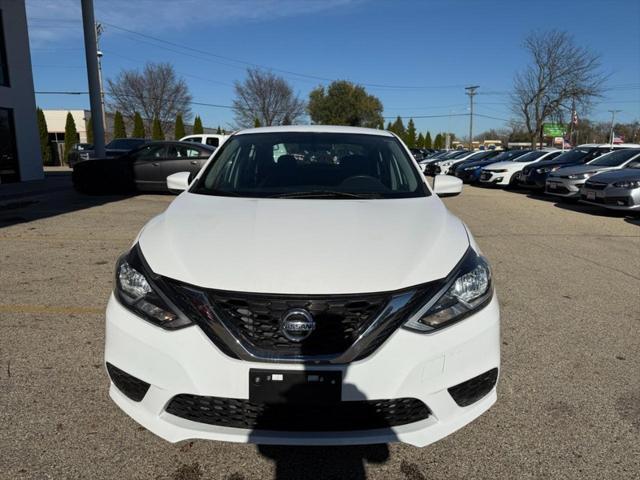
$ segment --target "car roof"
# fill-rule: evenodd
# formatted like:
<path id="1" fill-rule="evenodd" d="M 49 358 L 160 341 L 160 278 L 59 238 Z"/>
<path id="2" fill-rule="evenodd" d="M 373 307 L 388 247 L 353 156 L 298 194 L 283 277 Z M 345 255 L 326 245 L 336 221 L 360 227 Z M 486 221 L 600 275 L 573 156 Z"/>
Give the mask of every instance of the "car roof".
<path id="1" fill-rule="evenodd" d="M 191 147 L 197 147 L 211 150 L 215 150 L 216 147 L 204 144 L 184 141 L 170 140 L 151 140 L 144 145 L 158 144 L 175 145 L 181 145 Z"/>
<path id="2" fill-rule="evenodd" d="M 628 143 L 614 144 L 606 143 L 601 144 L 582 144 L 577 146 L 576 148 L 640 148 L 640 144 Z"/>
<path id="3" fill-rule="evenodd" d="M 301 132 L 316 133 L 332 133 L 355 134 L 376 135 L 380 136 L 395 137 L 392 133 L 385 130 L 357 127 L 337 126 L 315 125 L 290 125 L 286 126 L 279 126 L 252 128 L 236 132 L 235 135 L 269 133 Z"/>
<path id="4" fill-rule="evenodd" d="M 194 134 L 186 135 L 182 138 L 205 137 L 205 138 L 209 137 L 213 138 L 217 138 L 221 137 L 230 136 L 230 134 L 226 134 L 208 133 L 204 133 L 200 134 Z"/>

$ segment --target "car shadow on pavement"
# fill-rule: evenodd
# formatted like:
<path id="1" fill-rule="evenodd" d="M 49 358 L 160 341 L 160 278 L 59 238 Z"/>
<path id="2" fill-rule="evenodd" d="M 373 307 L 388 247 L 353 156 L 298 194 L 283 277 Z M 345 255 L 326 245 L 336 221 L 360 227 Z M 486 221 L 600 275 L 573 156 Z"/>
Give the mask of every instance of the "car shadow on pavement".
<path id="1" fill-rule="evenodd" d="M 258 418 L 255 435 L 259 453 L 263 456 L 275 462 L 275 480 L 290 480 L 303 478 L 326 479 L 343 479 L 366 480 L 366 463 L 382 464 L 389 459 L 389 449 L 387 444 L 347 446 L 295 446 L 265 445 L 259 444 L 260 426 L 273 424 L 274 419 L 266 409 L 262 418 Z M 307 423 L 316 425 L 315 414 L 319 418 L 324 415 L 328 422 L 341 425 L 341 428 L 349 429 L 345 424 L 350 421 L 358 422 L 358 418 L 370 422 L 374 422 L 378 428 L 385 429 L 389 428 L 389 424 L 383 413 L 371 403 L 367 403 L 367 396 L 353 384 L 345 383 L 342 387 L 342 399 L 331 409 L 325 404 L 304 403 L 301 410 L 290 404 L 284 404 L 275 408 L 281 407 L 281 412 L 286 416 L 290 416 L 302 431 L 307 430 L 311 431 L 314 427 L 306 427 Z M 298 386 L 294 386 L 284 394 L 285 398 L 298 398 Z M 338 406 L 352 403 L 355 408 L 358 402 L 357 408 L 345 411 Z M 333 431 L 333 435 L 340 436 L 340 431 Z M 344 378 L 348 369 L 344 368 L 342 374 Z M 333 410 L 334 415 L 326 416 Z M 331 426 L 326 429 L 331 432 Z"/>
<path id="2" fill-rule="evenodd" d="M 258 448 L 261 455 L 274 461 L 276 466 L 275 480 L 297 480 L 302 478 L 325 479 L 342 479 L 363 480 L 367 478 L 365 467 L 366 463 L 382 464 L 389 459 L 389 450 L 386 444 L 378 445 L 351 446 L 337 447 L 308 447 L 272 446 L 260 445 Z"/>
<path id="3" fill-rule="evenodd" d="M 19 184 L 0 185 L 0 229 L 5 227 L 86 209 L 125 199 L 135 195 L 135 193 L 100 195 L 86 195 L 76 192 L 73 187 L 71 179 L 71 172 L 46 173 L 44 180 L 35 182 L 26 182 Z"/>
<path id="4" fill-rule="evenodd" d="M 561 209 L 568 210 L 589 215 L 603 217 L 618 217 L 622 218 L 626 216 L 626 213 L 613 210 L 609 210 L 598 206 L 580 203 L 576 201 L 574 202 L 565 201 L 557 202 L 556 200 L 555 206 Z"/>

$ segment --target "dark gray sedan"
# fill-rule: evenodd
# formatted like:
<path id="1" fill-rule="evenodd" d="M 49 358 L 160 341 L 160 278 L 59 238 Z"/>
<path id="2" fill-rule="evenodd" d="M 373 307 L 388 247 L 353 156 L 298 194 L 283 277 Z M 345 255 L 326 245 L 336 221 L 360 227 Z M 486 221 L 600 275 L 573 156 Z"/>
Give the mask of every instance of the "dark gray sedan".
<path id="1" fill-rule="evenodd" d="M 165 178 L 174 173 L 186 171 L 196 174 L 216 149 L 207 145 L 189 142 L 167 141 L 158 141 L 148 143 L 125 154 L 116 158 L 90 159 L 78 162 L 75 166 L 72 177 L 74 185 L 78 191 L 85 193 L 102 193 L 140 191 L 168 191 Z"/>
<path id="2" fill-rule="evenodd" d="M 640 160 L 628 164 L 627 168 L 619 170 L 609 171 L 595 175 L 587 180 L 581 190 L 580 195 L 580 200 L 585 203 L 602 206 L 609 209 L 636 212 L 640 212 Z"/>

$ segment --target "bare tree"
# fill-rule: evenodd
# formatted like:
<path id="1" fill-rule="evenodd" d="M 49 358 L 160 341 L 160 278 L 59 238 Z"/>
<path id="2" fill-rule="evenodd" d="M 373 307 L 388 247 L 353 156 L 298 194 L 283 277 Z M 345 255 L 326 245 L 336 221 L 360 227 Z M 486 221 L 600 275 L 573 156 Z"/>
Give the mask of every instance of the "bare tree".
<path id="1" fill-rule="evenodd" d="M 530 34 L 524 41 L 524 47 L 531 54 L 533 63 L 515 76 L 512 98 L 512 109 L 522 121 L 529 135 L 533 148 L 537 137 L 542 145 L 543 135 L 543 125 L 546 120 L 561 118 L 563 111 L 568 112 L 575 108 L 581 111 L 587 111 L 593 98 L 601 96 L 605 78 L 599 71 L 600 57 L 586 48 L 575 45 L 572 37 L 564 31 L 554 31 Z"/>
<path id="2" fill-rule="evenodd" d="M 305 111 L 305 103 L 295 95 L 291 86 L 282 78 L 270 72 L 257 69 L 248 69 L 246 79 L 242 83 L 235 81 L 235 93 L 236 97 L 233 101 L 233 107 L 235 114 L 235 122 L 239 128 L 248 128 L 258 124 L 265 126 L 289 124 L 294 124 L 301 120 Z"/>
<path id="3" fill-rule="evenodd" d="M 139 112 L 147 124 L 148 132 L 154 118 L 158 118 L 164 125 L 172 124 L 178 114 L 182 115 L 183 119 L 189 119 L 191 115 L 190 103 L 192 99 L 185 81 L 177 76 L 173 66 L 168 63 L 147 63 L 142 71 L 136 70 L 123 70 L 114 80 L 108 79 L 109 107 L 115 111 L 121 111 L 128 119 L 133 119 L 135 112 Z"/>

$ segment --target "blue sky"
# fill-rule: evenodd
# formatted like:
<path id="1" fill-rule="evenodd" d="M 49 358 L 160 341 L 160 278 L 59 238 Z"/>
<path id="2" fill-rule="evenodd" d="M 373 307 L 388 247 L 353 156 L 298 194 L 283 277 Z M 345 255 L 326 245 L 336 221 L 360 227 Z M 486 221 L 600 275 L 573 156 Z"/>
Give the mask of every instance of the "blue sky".
<path id="1" fill-rule="evenodd" d="M 170 61 L 188 84 L 195 102 L 230 106 L 233 96 L 233 81 L 242 80 L 248 63 L 275 69 L 291 83 L 297 93 L 305 100 L 310 90 L 333 79 L 345 79 L 360 83 L 383 101 L 385 116 L 413 116 L 419 131 L 452 131 L 459 136 L 468 132 L 468 117 L 455 115 L 468 113 L 468 98 L 464 93 L 464 85 L 480 85 L 475 112 L 492 118 L 476 117 L 474 132 L 503 127 L 511 116 L 507 103 L 514 73 L 526 65 L 527 57 L 520 44 L 529 31 L 557 28 L 570 32 L 578 44 L 585 45 L 602 55 L 602 70 L 609 75 L 607 92 L 589 116 L 602 121 L 611 118 L 607 110 L 620 108 L 619 121 L 640 120 L 640 2 L 633 0 L 532 0 L 440 0 L 426 1 L 334 0 L 180 0 L 94 0 L 97 20 L 106 23 L 102 41 L 104 78 L 112 78 L 122 69 L 139 68 L 147 61 Z M 82 37 L 81 15 L 78 0 L 27 0 L 35 91 L 87 91 L 87 86 Z M 88 96 L 36 96 L 41 108 L 88 108 Z M 201 115 L 206 126 L 228 126 L 234 120 L 231 109 L 193 106 L 193 112 Z M 121 30 L 129 30 L 207 52 L 211 55 L 164 44 Z M 417 118 L 437 115 L 441 118 Z"/>

